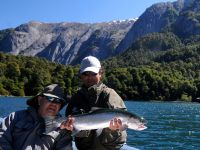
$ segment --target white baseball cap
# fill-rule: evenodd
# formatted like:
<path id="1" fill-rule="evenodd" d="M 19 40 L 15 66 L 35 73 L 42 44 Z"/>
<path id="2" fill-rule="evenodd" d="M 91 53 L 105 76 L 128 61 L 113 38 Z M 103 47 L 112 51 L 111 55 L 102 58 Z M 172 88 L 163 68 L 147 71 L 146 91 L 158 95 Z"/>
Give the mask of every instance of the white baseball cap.
<path id="1" fill-rule="evenodd" d="M 88 56 L 84 58 L 81 63 L 80 71 L 81 75 L 83 72 L 90 71 L 95 73 L 99 73 L 99 71 L 101 67 L 100 61 L 95 57 L 93 56 Z"/>

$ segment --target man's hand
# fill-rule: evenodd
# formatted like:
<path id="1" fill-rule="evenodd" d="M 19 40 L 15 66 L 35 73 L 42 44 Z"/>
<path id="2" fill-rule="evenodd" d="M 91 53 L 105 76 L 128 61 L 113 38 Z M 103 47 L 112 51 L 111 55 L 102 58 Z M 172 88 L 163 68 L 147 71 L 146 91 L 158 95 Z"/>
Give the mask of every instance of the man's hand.
<path id="1" fill-rule="evenodd" d="M 67 121 L 62 122 L 60 126 L 61 129 L 66 129 L 72 131 L 73 131 L 73 124 L 75 119 L 71 116 L 68 116 L 68 117 Z"/>
<path id="2" fill-rule="evenodd" d="M 120 119 L 114 118 L 114 119 L 110 121 L 110 126 L 108 127 L 112 130 L 121 130 L 122 128 L 122 121 Z"/>

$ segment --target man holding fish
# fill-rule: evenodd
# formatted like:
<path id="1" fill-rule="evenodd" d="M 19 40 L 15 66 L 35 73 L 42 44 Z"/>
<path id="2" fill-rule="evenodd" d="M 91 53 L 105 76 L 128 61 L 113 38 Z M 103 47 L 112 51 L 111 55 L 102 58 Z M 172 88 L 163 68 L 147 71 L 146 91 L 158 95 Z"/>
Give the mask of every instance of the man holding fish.
<path id="1" fill-rule="evenodd" d="M 126 107 L 122 99 L 113 89 L 109 88 L 104 84 L 101 81 L 103 74 L 103 70 L 99 61 L 96 57 L 88 56 L 83 59 L 81 63 L 79 74 L 83 84 L 80 90 L 74 95 L 73 95 L 71 100 L 66 109 L 66 116 L 71 115 L 84 114 L 89 112 L 95 109 L 103 108 L 114 109 L 121 109 L 126 110 Z M 87 130 L 81 131 L 75 135 L 75 144 L 79 150 L 114 150 L 120 149 L 126 141 L 127 134 L 125 130 L 122 131 L 123 126 L 122 125 L 122 119 L 112 118 L 109 123 L 109 127 L 105 128 L 99 133 L 96 132 L 96 130 Z M 87 121 L 93 122 L 92 118 Z M 69 118 L 73 120 L 75 118 L 71 117 Z M 76 118 L 75 121 L 76 123 Z"/>
<path id="2" fill-rule="evenodd" d="M 79 150 L 117 150 L 121 148 L 126 141 L 126 133 L 125 129 L 129 128 L 135 130 L 142 130 L 146 128 L 144 125 L 143 119 L 132 113 L 125 111 L 126 108 L 121 98 L 113 89 L 109 88 L 100 81 L 103 73 L 99 60 L 91 55 L 82 60 L 80 71 L 80 76 L 83 82 L 82 88 L 73 96 L 66 109 L 66 114 L 67 118 L 64 118 L 59 115 L 59 111 L 63 108 L 66 103 L 62 90 L 56 83 L 45 87 L 43 91 L 35 96 L 27 100 L 28 108 L 24 110 L 13 112 L 0 123 L 0 149 L 19 149 L 23 150 L 28 149 L 42 149 L 46 150 L 53 149 L 57 150 L 61 149 L 72 150 L 72 139 L 71 135 L 75 137 L 75 143 L 78 149 Z"/>

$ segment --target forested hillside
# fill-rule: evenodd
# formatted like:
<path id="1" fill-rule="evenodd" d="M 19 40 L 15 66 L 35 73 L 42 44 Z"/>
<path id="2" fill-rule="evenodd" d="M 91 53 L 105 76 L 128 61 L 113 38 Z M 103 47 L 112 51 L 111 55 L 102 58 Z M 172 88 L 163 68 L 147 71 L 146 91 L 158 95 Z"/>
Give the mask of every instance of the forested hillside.
<path id="1" fill-rule="evenodd" d="M 150 34 L 136 41 L 129 50 L 118 56 L 104 62 L 104 65 L 107 70 L 109 70 L 109 83 L 123 95 L 124 97 L 138 99 L 142 99 L 173 100 L 180 100 L 195 101 L 196 97 L 200 97 L 200 49 L 199 36 L 194 36 L 191 38 L 182 40 L 172 33 L 166 32 L 168 33 L 158 33 Z M 119 68 L 117 69 L 110 69 L 111 68 Z"/>
<path id="2" fill-rule="evenodd" d="M 0 60 L 0 95 L 11 95 L 20 96 L 37 94 L 45 85 L 52 83 L 58 83 L 63 87 L 68 94 L 72 94 L 78 89 L 80 82 L 77 74 L 79 67 L 75 66 L 63 65 L 35 57 L 13 56 L 2 52 L 9 52 L 9 47 L 12 54 L 28 54 L 31 47 L 33 54 L 37 51 L 48 59 L 47 54 L 53 54 L 51 57 L 59 58 L 60 63 L 68 61 L 72 62 L 72 59 L 68 57 L 68 53 L 63 53 L 64 48 L 70 48 L 70 57 L 76 56 L 73 60 L 77 63 L 70 63 L 75 64 L 79 63 L 84 56 L 93 55 L 100 59 L 105 58 L 111 58 L 102 62 L 105 70 L 104 82 L 110 87 L 114 88 L 124 99 L 131 100 L 161 100 L 166 101 L 170 100 L 195 101 L 197 97 L 200 97 L 200 4 L 199 0 L 179 0 L 172 3 L 162 3 L 154 5 L 146 10 L 133 25 L 128 22 L 119 26 L 115 23 L 109 24 L 96 24 L 91 29 L 89 24 L 79 25 L 81 24 L 44 24 L 36 22 L 20 26 L 14 30 L 11 29 L 0 31 Z M 55 38 L 53 33 L 57 33 L 59 30 L 59 36 Z M 77 34 L 80 34 L 81 40 L 77 40 Z M 40 39 L 36 42 L 32 42 L 36 38 Z M 27 47 L 21 51 L 20 47 Z M 45 51 L 41 52 L 46 45 Z M 69 30 L 72 34 L 67 34 Z M 53 45 L 48 43 L 53 41 Z M 78 44 L 76 44 L 80 42 L 84 45 Z M 17 36 L 9 36 L 13 34 Z M 54 43 L 58 41 L 58 45 Z M 81 47 L 81 51 L 77 50 Z M 49 46 L 52 46 L 49 51 Z"/>
<path id="3" fill-rule="evenodd" d="M 109 86 L 113 88 L 125 99 L 130 100 L 130 99 L 137 100 L 163 100 L 165 101 L 172 100 L 195 101 L 196 97 L 200 97 L 200 43 L 194 39 L 193 42 L 188 42 L 189 40 L 182 41 L 172 33 L 154 33 L 156 34 L 151 34 L 135 42 L 130 49 L 121 55 L 112 59 L 102 62 L 106 73 L 104 77 L 104 82 Z M 78 66 L 69 66 L 53 63 L 46 60 L 35 57 L 15 56 L 8 54 L 0 53 L 0 95 L 11 95 L 20 96 L 37 94 L 42 88 L 44 86 L 51 83 L 57 83 L 61 85 L 68 94 L 72 94 L 77 90 L 80 83 L 77 73 L 79 68 Z"/>
<path id="4" fill-rule="evenodd" d="M 77 68 L 75 67 L 66 66 L 59 64 L 53 63 L 44 59 L 33 57 L 19 56 L 21 55 L 15 56 L 8 54 L 0 53 L 0 95 L 28 96 L 36 94 L 43 89 L 44 86 L 53 83 L 57 83 L 69 94 L 70 94 L 77 88 L 78 84 L 78 80 L 75 75 L 77 72 Z"/>

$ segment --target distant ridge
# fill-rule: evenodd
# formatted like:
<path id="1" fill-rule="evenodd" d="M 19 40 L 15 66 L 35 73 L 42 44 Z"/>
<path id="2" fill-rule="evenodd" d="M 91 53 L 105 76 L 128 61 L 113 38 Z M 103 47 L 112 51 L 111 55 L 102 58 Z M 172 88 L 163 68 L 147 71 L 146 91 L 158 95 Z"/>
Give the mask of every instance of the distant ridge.
<path id="1" fill-rule="evenodd" d="M 200 4 L 199 0 L 178 0 L 172 3 L 170 2 L 154 4 L 150 7 L 138 18 L 123 20 L 116 20 L 108 22 L 96 23 L 76 23 L 72 22 L 50 23 L 44 23 L 36 21 L 32 21 L 28 23 L 20 25 L 14 29 L 0 30 L 0 51 L 10 53 L 15 55 L 36 56 L 42 57 L 54 62 L 57 62 L 63 64 L 70 64 L 74 65 L 79 63 L 82 58 L 86 56 L 91 55 L 98 57 L 101 61 L 115 56 L 127 51 L 135 41 L 151 33 L 158 33 L 168 31 L 172 32 L 180 38 L 180 39 L 192 36 L 200 35 L 199 20 Z"/>
<path id="2" fill-rule="evenodd" d="M 0 33 L 1 37 L 0 40 L 0 50 L 6 52 L 16 55 L 37 56 L 47 58 L 48 60 L 58 62 L 64 64 L 75 64 L 79 63 L 81 58 L 85 57 L 87 55 L 95 55 L 101 59 L 105 59 L 109 57 L 114 56 L 115 52 L 114 51 L 116 47 L 119 43 L 124 37 L 134 23 L 134 20 L 126 20 L 122 21 L 117 21 L 106 23 L 96 23 L 92 24 L 86 23 L 69 23 L 65 22 L 59 23 L 44 23 L 36 21 L 32 21 L 28 23 L 21 25 L 14 29 L 9 29 L 6 33 L 4 29 Z"/>

